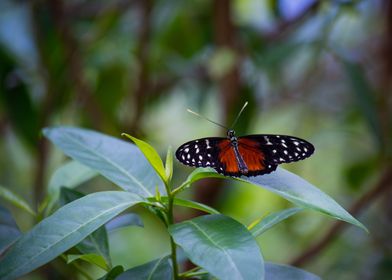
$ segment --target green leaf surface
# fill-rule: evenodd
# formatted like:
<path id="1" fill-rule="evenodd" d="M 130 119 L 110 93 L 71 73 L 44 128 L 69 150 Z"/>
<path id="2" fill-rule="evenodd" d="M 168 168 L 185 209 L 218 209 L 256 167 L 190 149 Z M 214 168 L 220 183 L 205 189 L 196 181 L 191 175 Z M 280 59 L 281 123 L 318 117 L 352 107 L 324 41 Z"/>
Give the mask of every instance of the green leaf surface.
<path id="1" fill-rule="evenodd" d="M 195 264 L 203 268 L 217 278 L 231 280 L 247 279 L 251 280 L 256 279 L 264 279 L 264 262 L 257 243 L 251 233 L 241 224 L 229 217 L 222 215 L 207 215 L 170 226 L 169 231 L 175 242 L 182 248 L 189 259 Z"/>
<path id="2" fill-rule="evenodd" d="M 265 264 L 265 279 L 270 280 L 280 280 L 284 279 L 297 280 L 321 280 L 321 278 L 313 274 L 298 268 L 286 265 L 278 264 L 267 262 Z"/>
<path id="3" fill-rule="evenodd" d="M 18 195 L 14 193 L 8 189 L 0 185 L 0 197 L 9 202 L 15 206 L 19 208 L 24 210 L 32 215 L 36 215 L 34 211 L 25 200 Z"/>
<path id="4" fill-rule="evenodd" d="M 137 226 L 142 227 L 144 226 L 142 220 L 139 215 L 132 213 L 125 213 L 127 214 L 120 215 L 114 218 L 105 225 L 107 231 L 113 231 L 124 227 L 131 226 Z"/>
<path id="5" fill-rule="evenodd" d="M 103 225 L 96 230 L 88 236 L 78 244 L 76 245 L 76 249 L 83 254 L 101 255 L 105 262 L 105 266 L 111 268 L 111 260 L 109 250 L 108 233 L 107 235 L 106 227 Z M 62 187 L 60 194 L 60 201 L 61 207 L 71 202 L 81 198 L 85 196 L 84 194 L 72 189 Z"/>
<path id="6" fill-rule="evenodd" d="M 0 279 L 4 280 L 17 278 L 45 264 L 58 256 L 65 251 L 77 244 L 105 223 L 126 209 L 145 200 L 141 197 L 132 193 L 121 191 L 106 191 L 91 194 L 72 202 L 57 210 L 54 214 L 43 220 L 32 229 L 15 242 L 10 249 L 0 261 Z"/>
<path id="7" fill-rule="evenodd" d="M 149 144 L 126 133 L 122 133 L 122 136 L 124 136 L 128 138 L 134 142 L 144 155 L 150 163 L 160 177 L 163 181 L 167 182 L 166 173 L 163 164 L 162 160 L 159 155 L 153 147 Z"/>
<path id="8" fill-rule="evenodd" d="M 99 174 L 98 172 L 84 165 L 77 161 L 71 160 L 60 167 L 54 172 L 49 182 L 48 191 L 51 194 L 57 194 L 60 190 L 61 187 L 74 188 L 87 181 L 91 179 Z"/>
<path id="9" fill-rule="evenodd" d="M 291 208 L 289 209 L 285 209 L 285 210 L 274 213 L 271 214 L 262 219 L 260 222 L 253 226 L 251 230 L 250 230 L 252 234 L 256 237 L 262 234 L 269 229 L 275 225 L 286 219 L 299 212 L 303 210 L 302 208 Z"/>
<path id="10" fill-rule="evenodd" d="M 175 197 L 174 202 L 175 205 L 189 208 L 195 209 L 211 214 L 220 214 L 220 212 L 213 208 L 207 205 L 189 200 L 177 198 L 176 199 Z M 164 196 L 163 201 L 168 201 L 167 197 L 165 197 Z"/>
<path id="11" fill-rule="evenodd" d="M 159 178 L 149 163 L 141 152 L 136 146 L 121 140 L 93 131 L 79 128 L 67 127 L 44 128 L 44 135 L 48 138 L 67 155 L 76 160 L 95 170 L 125 190 L 139 195 L 143 197 L 149 197 L 154 196 L 156 186 L 158 186 L 161 193 L 166 193 L 163 183 Z"/>
<path id="12" fill-rule="evenodd" d="M 277 168 L 276 172 L 255 177 L 242 177 L 237 180 L 239 180 L 253 184 L 267 189 L 285 198 L 295 204 L 301 207 L 318 211 L 337 219 L 342 220 L 357 226 L 367 231 L 366 227 L 352 216 L 348 212 L 329 196 L 302 178 L 282 168 Z"/>
<path id="13" fill-rule="evenodd" d="M 103 276 L 104 277 L 99 278 L 99 280 L 113 280 L 117 279 L 118 276 L 124 272 L 124 268 L 120 265 L 113 267 L 108 273 Z"/>
<path id="14" fill-rule="evenodd" d="M 167 179 L 168 182 L 170 182 L 172 178 L 173 170 L 173 153 L 172 148 L 173 147 L 169 146 L 166 157 L 165 170 L 165 175 Z"/>
<path id="15" fill-rule="evenodd" d="M 100 255 L 96 254 L 70 254 L 72 255 L 67 255 L 67 262 L 68 264 L 73 262 L 77 260 L 83 260 L 89 263 L 97 266 L 107 271 L 111 270 L 110 269 L 110 267 L 108 266 L 106 261 L 104 257 Z"/>
<path id="16" fill-rule="evenodd" d="M 21 234 L 21 233 L 18 227 L 9 210 L 0 205 L 0 255 L 1 255 L 3 251 L 7 249 Z"/>
<path id="17" fill-rule="evenodd" d="M 131 279 L 150 280 L 171 280 L 173 275 L 171 261 L 170 256 L 165 256 L 160 258 L 139 266 L 131 268 L 132 269 L 127 270 L 116 278 L 116 280 L 127 280 Z"/>
<path id="18" fill-rule="evenodd" d="M 239 178 L 232 178 L 240 181 L 250 183 L 266 189 L 279 195 L 300 207 L 317 211 L 328 215 L 334 218 L 348 222 L 361 228 L 367 232 L 366 227 L 351 215 L 341 206 L 329 196 L 302 178 L 282 168 L 277 168 L 277 170 L 269 174 L 253 177 L 247 177 L 243 176 Z M 211 177 L 216 178 L 230 178 L 219 174 L 210 168 L 200 168 L 191 173 L 190 175 L 192 183 L 203 178 Z"/>
<path id="19" fill-rule="evenodd" d="M 232 177 L 227 177 L 216 172 L 214 169 L 210 168 L 197 168 L 187 177 L 186 182 L 190 184 L 202 179 L 207 178 L 216 178 L 229 179 Z"/>
<path id="20" fill-rule="evenodd" d="M 207 205 L 186 199 L 174 198 L 173 204 L 177 206 L 181 206 L 183 207 L 190 208 L 202 211 L 211 214 L 220 214 L 220 212 L 213 208 Z M 165 196 L 166 197 L 161 197 L 160 200 L 161 202 L 168 203 L 169 199 Z M 155 198 L 149 198 L 148 200 L 151 202 L 157 202 L 159 201 Z"/>

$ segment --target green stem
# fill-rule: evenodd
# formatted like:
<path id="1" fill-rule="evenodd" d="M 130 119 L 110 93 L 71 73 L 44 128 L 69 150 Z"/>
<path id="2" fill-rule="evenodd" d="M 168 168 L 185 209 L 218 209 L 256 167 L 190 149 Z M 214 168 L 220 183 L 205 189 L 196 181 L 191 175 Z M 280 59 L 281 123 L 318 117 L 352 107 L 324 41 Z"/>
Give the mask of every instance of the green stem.
<path id="1" fill-rule="evenodd" d="M 168 202 L 167 217 L 168 227 L 173 224 L 174 224 L 173 211 L 174 200 L 175 194 L 172 193 L 169 184 L 165 183 L 166 191 L 168 195 Z M 173 276 L 174 280 L 178 280 L 179 278 L 179 273 L 177 259 L 176 245 L 172 237 L 170 237 L 171 253 L 172 262 L 173 266 Z"/>

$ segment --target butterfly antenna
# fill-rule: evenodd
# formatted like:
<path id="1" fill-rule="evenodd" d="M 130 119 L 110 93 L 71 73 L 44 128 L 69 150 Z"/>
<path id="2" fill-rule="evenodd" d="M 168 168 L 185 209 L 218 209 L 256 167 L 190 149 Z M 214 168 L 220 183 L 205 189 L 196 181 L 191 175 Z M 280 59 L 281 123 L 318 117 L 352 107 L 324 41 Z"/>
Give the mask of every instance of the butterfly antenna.
<path id="1" fill-rule="evenodd" d="M 248 102 L 247 100 L 238 114 L 236 118 L 231 126 L 231 128 L 233 128 L 237 122 L 240 116 L 248 104 Z"/>
<path id="2" fill-rule="evenodd" d="M 226 127 L 214 121 L 210 120 L 210 119 L 195 112 L 189 109 L 187 109 L 188 112 L 193 114 L 208 121 L 228 130 L 229 128 Z"/>

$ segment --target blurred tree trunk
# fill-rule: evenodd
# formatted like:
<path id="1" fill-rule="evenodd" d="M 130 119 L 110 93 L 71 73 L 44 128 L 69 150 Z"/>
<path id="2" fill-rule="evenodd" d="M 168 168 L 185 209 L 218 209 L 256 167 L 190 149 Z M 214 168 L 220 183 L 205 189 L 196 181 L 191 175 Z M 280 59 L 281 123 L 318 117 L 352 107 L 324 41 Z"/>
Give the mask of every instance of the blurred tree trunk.
<path id="1" fill-rule="evenodd" d="M 141 132 L 140 121 L 143 114 L 146 100 L 150 89 L 149 61 L 149 44 L 151 29 L 151 12 L 153 5 L 153 0 L 139 0 L 140 25 L 137 44 L 135 52 L 137 63 L 137 84 L 135 89 L 134 87 L 134 92 L 131 93 L 132 97 L 133 107 L 135 110 L 133 114 L 133 118 L 128 128 L 133 135 L 140 136 Z"/>
<path id="2" fill-rule="evenodd" d="M 233 52 L 238 58 L 238 52 L 236 44 L 236 30 L 232 18 L 232 1 L 222 0 L 213 0 L 213 20 L 216 49 L 226 48 Z M 219 92 L 223 114 L 223 119 L 225 124 L 229 123 L 231 114 L 233 110 L 238 108 L 238 103 L 240 99 L 239 93 L 241 85 L 239 72 L 240 64 L 239 60 L 237 58 L 236 61 L 223 77 L 218 80 Z M 224 181 L 216 179 L 204 179 L 195 190 L 195 199 L 208 205 L 215 205 L 221 191 Z M 198 213 L 195 215 L 199 215 L 202 213 Z"/>

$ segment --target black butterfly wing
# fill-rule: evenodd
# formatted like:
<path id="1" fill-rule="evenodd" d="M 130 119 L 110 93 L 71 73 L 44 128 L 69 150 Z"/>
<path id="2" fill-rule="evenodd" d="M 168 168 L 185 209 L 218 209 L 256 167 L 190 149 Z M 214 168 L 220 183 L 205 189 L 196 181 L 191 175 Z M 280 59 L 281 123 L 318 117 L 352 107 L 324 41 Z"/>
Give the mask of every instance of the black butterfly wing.
<path id="1" fill-rule="evenodd" d="M 189 166 L 200 167 L 211 167 L 215 169 L 219 172 L 222 167 L 219 161 L 219 155 L 222 149 L 226 149 L 221 145 L 227 141 L 229 141 L 225 138 L 219 137 L 211 137 L 207 138 L 203 138 L 190 141 L 180 146 L 177 150 L 175 154 L 177 159 L 182 163 Z M 231 147 L 228 145 L 227 149 Z"/>
<path id="2" fill-rule="evenodd" d="M 250 135 L 238 138 L 239 146 L 246 150 L 256 146 L 262 154 L 265 165 L 272 164 L 270 165 L 275 165 L 283 163 L 288 163 L 297 161 L 302 160 L 310 156 L 314 153 L 314 146 L 306 140 L 292 136 L 280 135 L 263 134 L 261 135 Z"/>

